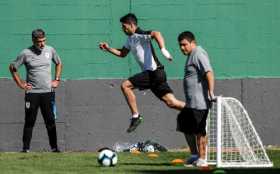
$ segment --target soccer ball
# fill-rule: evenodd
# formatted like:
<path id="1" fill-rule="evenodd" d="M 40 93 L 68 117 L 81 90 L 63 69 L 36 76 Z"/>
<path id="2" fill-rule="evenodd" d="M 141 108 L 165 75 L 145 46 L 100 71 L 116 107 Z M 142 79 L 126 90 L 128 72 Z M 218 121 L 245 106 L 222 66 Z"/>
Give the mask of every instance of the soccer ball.
<path id="1" fill-rule="evenodd" d="M 111 166 L 115 166 L 116 165 L 118 160 L 117 153 L 109 149 L 103 149 L 105 150 L 101 150 L 98 156 L 98 160 L 97 160 L 100 165 L 103 166 L 107 167 Z"/>
<path id="2" fill-rule="evenodd" d="M 145 146 L 143 150 L 145 151 L 143 152 L 154 152 L 155 150 L 153 145 L 149 145 Z"/>

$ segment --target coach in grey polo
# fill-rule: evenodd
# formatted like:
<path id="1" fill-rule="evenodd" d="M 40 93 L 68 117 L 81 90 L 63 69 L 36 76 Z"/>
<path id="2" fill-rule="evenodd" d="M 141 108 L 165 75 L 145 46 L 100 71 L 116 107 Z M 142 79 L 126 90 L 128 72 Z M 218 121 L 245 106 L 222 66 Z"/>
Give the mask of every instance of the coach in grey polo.
<path id="1" fill-rule="evenodd" d="M 44 121 L 46 125 L 47 131 L 49 138 L 49 142 L 52 152 L 59 152 L 57 144 L 57 137 L 55 121 L 55 115 L 54 111 L 55 103 L 55 94 L 54 89 L 59 86 L 62 66 L 61 60 L 54 48 L 45 44 L 46 40 L 45 33 L 42 29 L 37 29 L 32 32 L 32 37 L 33 45 L 28 48 L 23 50 L 18 56 L 16 60 L 11 63 L 9 68 L 14 80 L 19 87 L 25 91 L 25 121 L 23 133 L 23 147 L 22 152 L 29 152 L 32 135 L 33 128 L 37 117 L 38 109 L 40 108 Z M 18 73 L 18 70 L 21 65 L 25 65 L 26 71 L 26 81 L 22 81 Z M 54 62 L 55 66 L 55 76 L 53 81 L 52 78 L 51 67 Z"/>
<path id="2" fill-rule="evenodd" d="M 210 64 L 209 57 L 206 51 L 202 47 L 197 45 L 194 34 L 189 31 L 185 31 L 178 36 L 178 40 L 180 48 L 183 54 L 187 56 L 185 67 L 185 73 L 183 82 L 186 101 L 186 106 L 178 116 L 177 120 L 178 124 L 178 130 L 184 133 L 187 140 L 193 135 L 196 137 L 198 149 L 191 149 L 192 157 L 194 157 L 186 161 L 187 164 L 194 164 L 192 159 L 195 159 L 195 154 L 197 157 L 195 164 L 200 167 L 204 167 L 208 165 L 205 159 L 205 155 L 207 139 L 206 134 L 206 121 L 208 113 L 210 106 L 210 100 L 214 98 L 214 75 L 213 70 Z M 190 147 L 197 147 L 192 144 L 190 144 Z"/>

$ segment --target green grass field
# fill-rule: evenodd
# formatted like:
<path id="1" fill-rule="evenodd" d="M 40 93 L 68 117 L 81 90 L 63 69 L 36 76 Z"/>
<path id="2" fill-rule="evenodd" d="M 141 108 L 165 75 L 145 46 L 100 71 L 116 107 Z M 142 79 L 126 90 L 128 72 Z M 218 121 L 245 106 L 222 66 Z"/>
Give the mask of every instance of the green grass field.
<path id="1" fill-rule="evenodd" d="M 149 158 L 147 154 L 143 153 L 136 155 L 129 153 L 118 153 L 118 158 L 119 158 L 117 166 L 113 167 L 100 167 L 97 161 L 97 153 L 89 152 L 50 153 L 46 152 L 37 152 L 25 154 L 23 153 L 4 153 L 0 153 L 0 174 L 100 174 L 134 174 L 138 173 L 157 174 L 173 174 L 188 173 L 186 174 L 214 173 L 218 174 L 217 169 L 214 168 L 210 170 L 206 171 L 196 168 L 186 168 L 181 165 L 174 166 L 169 163 L 174 159 L 179 158 L 183 159 L 187 156 L 186 152 L 171 152 L 159 153 L 159 157 L 154 159 Z M 270 169 L 225 169 L 225 173 L 230 174 L 247 174 L 252 173 L 256 174 L 263 173 L 275 173 L 280 174 L 280 150 L 268 150 L 268 154 L 274 164 L 274 167 Z"/>

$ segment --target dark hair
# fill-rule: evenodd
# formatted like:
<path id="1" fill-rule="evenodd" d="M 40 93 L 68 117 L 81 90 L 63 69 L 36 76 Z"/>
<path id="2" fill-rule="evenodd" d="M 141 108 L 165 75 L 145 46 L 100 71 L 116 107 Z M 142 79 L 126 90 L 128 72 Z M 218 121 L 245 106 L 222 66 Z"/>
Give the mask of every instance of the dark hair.
<path id="1" fill-rule="evenodd" d="M 136 25 L 137 25 L 137 16 L 136 18 L 135 14 L 131 13 L 129 13 L 124 16 L 120 18 L 120 22 L 123 23 L 132 23 Z"/>
<path id="2" fill-rule="evenodd" d="M 45 37 L 45 33 L 43 29 L 36 29 L 32 31 L 32 39 L 43 38 Z"/>
<path id="3" fill-rule="evenodd" d="M 181 40 L 185 39 L 190 42 L 195 41 L 195 37 L 193 33 L 189 31 L 185 31 L 181 33 L 180 33 L 178 37 L 178 42 L 183 41 Z"/>

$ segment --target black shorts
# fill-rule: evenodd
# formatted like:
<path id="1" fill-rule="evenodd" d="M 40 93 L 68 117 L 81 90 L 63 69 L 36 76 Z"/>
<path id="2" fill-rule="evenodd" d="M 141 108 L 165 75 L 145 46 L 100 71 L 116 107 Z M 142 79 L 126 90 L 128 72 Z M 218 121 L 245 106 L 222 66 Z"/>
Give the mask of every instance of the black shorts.
<path id="1" fill-rule="evenodd" d="M 204 137 L 206 134 L 206 122 L 208 114 L 208 109 L 204 110 L 200 110 L 188 108 L 184 108 L 178 115 L 177 120 L 177 131 L 179 131 L 188 134 L 202 134 Z"/>
<path id="2" fill-rule="evenodd" d="M 163 99 L 161 98 L 168 93 L 173 93 L 172 89 L 169 86 L 166 79 L 166 74 L 163 68 L 160 68 L 154 71 L 144 71 L 140 73 L 136 74 L 128 79 L 133 85 L 134 87 L 135 88 L 140 90 L 151 89 L 151 90 L 159 99 Z"/>

